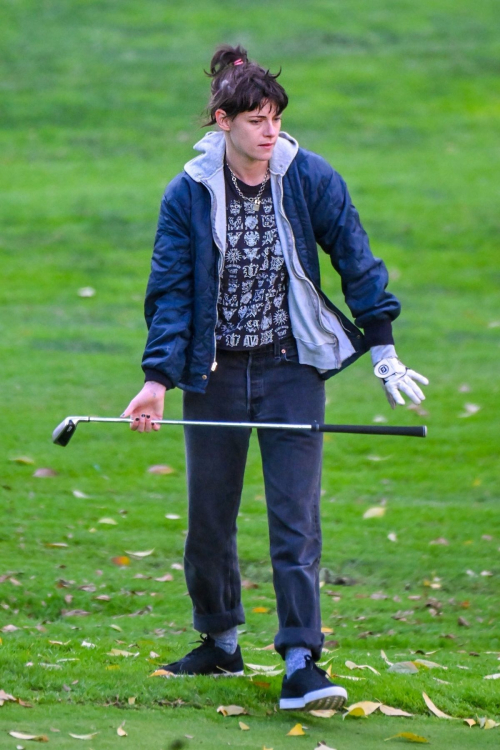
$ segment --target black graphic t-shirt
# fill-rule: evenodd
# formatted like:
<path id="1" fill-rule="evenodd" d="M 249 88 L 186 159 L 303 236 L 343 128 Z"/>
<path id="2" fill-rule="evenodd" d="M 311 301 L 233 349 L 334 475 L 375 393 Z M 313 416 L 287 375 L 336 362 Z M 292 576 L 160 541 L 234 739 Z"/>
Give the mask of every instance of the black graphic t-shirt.
<path id="1" fill-rule="evenodd" d="M 291 331 L 287 297 L 288 275 L 277 230 L 271 188 L 268 180 L 261 199 L 260 206 L 256 211 L 254 201 L 242 199 L 236 190 L 229 169 L 225 164 L 227 238 L 224 268 L 220 283 L 216 332 L 217 348 L 222 349 L 241 350 L 254 349 L 290 335 Z M 238 186 L 244 196 L 254 197 L 258 194 L 260 186 L 249 186 L 237 179 Z"/>

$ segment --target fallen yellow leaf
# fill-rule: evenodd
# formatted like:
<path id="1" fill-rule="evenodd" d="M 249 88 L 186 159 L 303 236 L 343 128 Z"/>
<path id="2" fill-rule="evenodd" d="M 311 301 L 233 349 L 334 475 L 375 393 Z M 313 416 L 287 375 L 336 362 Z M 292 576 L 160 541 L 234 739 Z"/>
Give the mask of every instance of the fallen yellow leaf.
<path id="1" fill-rule="evenodd" d="M 319 709 L 317 710 L 313 710 L 309 711 L 310 714 L 316 717 L 321 718 L 330 718 L 337 713 L 335 710 L 329 709 L 325 709 L 323 710 Z"/>
<path id="2" fill-rule="evenodd" d="M 429 743 L 429 740 L 421 736 L 408 732 L 402 732 L 388 738 L 384 741 L 388 741 L 393 739 L 397 739 L 401 738 L 407 740 L 408 742 L 419 743 Z"/>
<path id="3" fill-rule="evenodd" d="M 477 723 L 474 719 L 470 718 L 472 719 L 463 719 L 464 723 L 468 724 L 469 727 L 472 728 L 472 726 L 476 725 Z"/>
<path id="4" fill-rule="evenodd" d="M 500 726 L 500 723 L 495 721 L 491 719 L 487 719 L 484 724 L 484 729 L 492 729 L 497 727 Z"/>
<path id="5" fill-rule="evenodd" d="M 137 559 L 141 559 L 151 555 L 154 551 L 155 547 L 153 549 L 145 551 L 140 551 L 134 552 L 126 550 L 124 551 L 133 558 Z"/>
<path id="6" fill-rule="evenodd" d="M 112 560 L 113 563 L 119 566 L 126 566 L 130 565 L 130 558 L 124 555 L 122 556 L 113 557 Z"/>
<path id="7" fill-rule="evenodd" d="M 107 655 L 112 656 L 120 656 L 127 657 L 134 656 L 132 657 L 138 656 L 139 652 L 134 653 L 114 648 L 109 652 L 108 651 Z"/>
<path id="8" fill-rule="evenodd" d="M 258 606 L 259 607 L 254 607 L 252 610 L 253 613 L 267 613 L 271 610 L 270 609 L 266 607 Z"/>
<path id="9" fill-rule="evenodd" d="M 302 724 L 298 723 L 287 733 L 286 737 L 287 736 L 300 736 L 305 735 L 305 733 L 303 729 Z"/>
<path id="10" fill-rule="evenodd" d="M 128 704 L 131 705 L 135 705 L 136 699 L 135 695 L 134 697 L 129 697 L 128 700 Z"/>
<path id="11" fill-rule="evenodd" d="M 30 740 L 40 742 L 48 742 L 49 738 L 45 735 L 35 735 L 14 731 L 9 731 L 9 735 L 17 739 L 26 740 Z"/>
<path id="12" fill-rule="evenodd" d="M 332 628 L 328 627 L 323 627 L 322 626 L 321 631 L 323 634 L 331 634 L 335 631 Z"/>
<path id="13" fill-rule="evenodd" d="M 125 722 L 123 722 L 117 729 L 117 735 L 121 737 L 127 737 L 128 735 L 128 734 L 124 729 L 123 727 Z"/>
<path id="14" fill-rule="evenodd" d="M 400 709 L 394 708 L 383 704 L 378 708 L 384 715 L 391 716 L 400 716 L 411 717 L 411 714 Z"/>
<path id="15" fill-rule="evenodd" d="M 436 707 L 435 705 L 425 692 L 422 693 L 425 702 L 427 706 L 432 713 L 439 718 L 446 719 L 451 719 L 454 718 L 446 714 Z"/>
<path id="16" fill-rule="evenodd" d="M 19 456 L 8 459 L 10 462 L 14 462 L 20 464 L 27 465 L 31 465 L 35 463 L 33 459 L 31 457 L 25 456 Z"/>
<path id="17" fill-rule="evenodd" d="M 416 659 L 412 662 L 418 666 L 422 666 L 427 669 L 429 669 L 438 668 L 447 670 L 449 668 L 447 667 L 434 662 L 423 659 Z"/>
<path id="18" fill-rule="evenodd" d="M 346 714 L 343 716 L 366 717 L 377 710 L 381 704 L 379 702 L 363 701 L 354 704 L 346 708 Z"/>
<path id="19" fill-rule="evenodd" d="M 95 732 L 93 733 L 84 735 L 80 735 L 69 733 L 69 736 L 75 739 L 84 740 L 90 740 L 94 738 L 100 732 Z"/>
<path id="20" fill-rule="evenodd" d="M 115 670 L 119 670 L 120 668 L 120 666 L 118 665 L 107 665 L 105 668 L 105 669 L 110 671 Z"/>
<path id="21" fill-rule="evenodd" d="M 161 676 L 162 677 L 168 677 L 175 676 L 173 672 L 168 671 L 164 669 L 158 669 L 153 672 L 149 677 Z"/>
<path id="22" fill-rule="evenodd" d="M 236 705 L 228 705 L 226 706 L 222 705 L 217 708 L 217 712 L 222 714 L 225 717 L 230 716 L 234 716 L 247 714 L 246 709 L 240 706 Z"/>
<path id="23" fill-rule="evenodd" d="M 345 661 L 345 666 L 352 670 L 355 669 L 369 669 L 375 674 L 380 676 L 380 673 L 374 668 L 369 665 L 358 665 L 353 662 L 349 660 Z"/>
<path id="24" fill-rule="evenodd" d="M 386 511 L 386 508 L 382 506 L 374 506 L 367 509 L 363 515 L 363 519 L 367 519 L 383 517 Z"/>
<path id="25" fill-rule="evenodd" d="M 238 723 L 241 730 L 243 731 L 247 731 L 251 728 L 248 725 L 241 721 L 238 722 Z"/>
<path id="26" fill-rule="evenodd" d="M 98 520 L 97 524 L 112 525 L 118 525 L 116 520 L 113 519 L 113 518 L 105 517 Z"/>

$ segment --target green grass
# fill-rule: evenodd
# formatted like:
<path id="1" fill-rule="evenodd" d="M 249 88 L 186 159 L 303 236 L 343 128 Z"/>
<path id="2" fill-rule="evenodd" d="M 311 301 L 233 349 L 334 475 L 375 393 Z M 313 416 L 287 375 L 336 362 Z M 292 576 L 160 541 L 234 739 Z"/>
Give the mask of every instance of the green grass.
<path id="1" fill-rule="evenodd" d="M 119 744 L 115 729 L 125 717 L 130 747 L 168 747 L 188 733 L 206 747 L 314 747 L 321 738 L 336 749 L 384 747 L 383 740 L 400 731 L 416 731 L 441 748 L 491 747 L 498 734 L 428 717 L 421 692 L 454 717 L 489 716 L 499 721 L 498 682 L 483 677 L 500 671 L 497 378 L 499 343 L 497 238 L 500 98 L 496 87 L 499 49 L 495 2 L 365 2 L 252 2 L 74 2 L 20 0 L 1 7 L 2 116 L 0 122 L 0 349 L 3 427 L 0 439 L 0 576 L 12 573 L 0 586 L 0 629 L 11 623 L 19 630 L 0 634 L 0 688 L 34 704 L 31 710 L 6 703 L 0 710 L 0 747 L 16 747 L 6 731 L 25 728 L 48 733 L 55 747 L 74 746 L 67 733 L 101 732 L 90 744 L 95 750 Z M 308 737 L 292 739 L 284 736 L 301 715 L 274 713 L 282 677 L 249 679 L 170 681 L 146 677 L 158 665 L 183 653 L 194 639 L 182 573 L 170 566 L 181 563 L 186 524 L 183 437 L 178 427 L 141 437 L 120 428 L 83 425 L 65 451 L 50 444 L 51 429 L 67 414 L 119 414 L 141 385 L 140 360 L 145 339 L 142 305 L 158 208 L 164 186 L 191 156 L 208 90 L 203 71 L 217 42 L 243 42 L 252 56 L 281 74 L 291 100 L 283 125 L 303 145 L 324 155 L 345 176 L 377 255 L 384 257 L 404 310 L 394 329 L 401 359 L 430 378 L 425 416 L 404 408 L 391 413 L 366 358 L 328 383 L 328 421 L 369 423 L 380 414 L 391 424 L 428 424 L 428 440 L 326 436 L 323 484 L 323 624 L 333 630 L 325 657 L 336 674 L 363 677 L 362 681 L 346 681 L 352 701 L 377 699 L 415 714 L 415 719 L 322 720 L 304 716 Z M 274 652 L 254 650 L 271 644 L 277 624 L 271 580 L 260 458 L 252 443 L 240 516 L 239 546 L 243 576 L 259 586 L 243 592 L 248 618 L 240 639 L 249 663 L 280 664 Z M 426 657 L 446 667 L 411 675 L 390 675 L 379 651 L 395 662 L 418 657 L 413 651 L 436 652 Z M 231 702 L 248 708 L 249 733 L 216 713 L 216 707 Z M 155 549 L 151 556 L 121 569 L 111 561 L 125 551 Z M 342 305 L 338 279 L 322 257 L 323 284 L 328 293 Z M 181 416 L 180 392 L 168 394 L 166 416 Z M 385 517 L 363 521 L 364 510 L 383 501 Z M 168 476 L 149 475 L 148 466 L 167 462 L 176 472 Z M 49 466 L 60 473 L 52 478 L 33 478 L 35 468 Z M 347 669 L 345 660 L 373 666 L 381 673 Z M 84 300 L 76 294 L 82 286 L 94 286 L 97 296 Z M 473 417 L 460 417 L 467 402 L 482 407 Z M 140 654 L 129 658 L 108 656 L 112 647 Z M 19 455 L 31 456 L 33 466 L 10 461 Z M 64 617 L 70 609 L 85 609 L 87 616 Z M 114 517 L 116 526 L 98 524 L 102 517 Z M 340 575 L 353 585 L 331 584 Z M 169 571 L 173 582 L 154 581 Z M 411 610 L 402 621 L 392 615 Z M 429 544 L 442 536 L 449 544 Z"/>

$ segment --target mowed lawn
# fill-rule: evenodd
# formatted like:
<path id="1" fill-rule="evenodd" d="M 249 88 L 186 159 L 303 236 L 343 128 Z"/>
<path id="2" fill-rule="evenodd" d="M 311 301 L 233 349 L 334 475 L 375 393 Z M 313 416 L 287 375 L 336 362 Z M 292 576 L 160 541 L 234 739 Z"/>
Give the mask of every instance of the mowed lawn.
<path id="1" fill-rule="evenodd" d="M 497 747 L 500 728 L 468 728 L 463 718 L 499 720 L 500 629 L 499 616 L 500 540 L 498 468 L 498 366 L 500 323 L 498 300 L 499 45 L 495 3 L 445 2 L 281 2 L 104 2 L 17 0 L 0 8 L 2 79 L 0 131 L 0 349 L 3 427 L 0 439 L 0 689 L 33 707 L 8 700 L 0 708 L 0 749 L 26 745 L 8 731 L 46 735 L 54 748 L 79 746 L 69 734 L 96 735 L 83 744 L 95 750 L 127 745 L 134 748 L 316 748 L 321 740 L 336 750 L 383 748 L 406 740 L 383 741 L 404 731 L 420 735 L 439 748 Z M 149 436 L 134 435 L 121 425 L 81 425 L 67 449 L 51 445 L 54 426 L 68 414 L 119 415 L 142 384 L 140 363 L 145 336 L 142 307 L 160 198 L 165 185 L 192 155 L 208 93 L 207 68 L 216 43 L 244 43 L 251 56 L 281 74 L 291 100 L 282 125 L 304 146 L 325 156 L 346 179 L 376 254 L 384 258 L 404 312 L 393 328 L 402 361 L 431 379 L 423 409 L 389 409 L 367 356 L 327 384 L 329 422 L 428 425 L 428 439 L 326 435 L 323 483 L 322 609 L 326 643 L 323 660 L 336 680 L 348 687 L 351 702 L 374 701 L 409 712 L 413 717 L 324 718 L 276 711 L 282 678 L 280 658 L 269 648 L 277 628 L 262 477 L 256 439 L 252 442 L 239 522 L 239 545 L 247 620 L 239 636 L 248 668 L 245 678 L 169 680 L 149 676 L 157 667 L 185 653 L 196 639 L 181 565 L 187 519 L 182 430 L 175 426 Z M 322 257 L 323 284 L 330 296 L 342 306 L 339 278 Z M 181 393 L 175 390 L 167 396 L 166 417 L 181 416 Z M 426 708 L 423 692 L 454 720 L 437 718 Z M 248 714 L 223 718 L 218 706 L 239 704 Z M 415 673 L 398 673 L 389 665 L 413 661 Z M 296 722 L 303 724 L 305 736 L 286 736 Z M 169 466 L 169 473 L 150 473 L 154 465 Z M 85 286 L 95 290 L 93 297 L 78 296 Z M 116 734 L 123 721 L 128 738 Z M 34 476 L 43 467 L 55 475 Z M 381 515 L 363 518 L 375 506 Z"/>

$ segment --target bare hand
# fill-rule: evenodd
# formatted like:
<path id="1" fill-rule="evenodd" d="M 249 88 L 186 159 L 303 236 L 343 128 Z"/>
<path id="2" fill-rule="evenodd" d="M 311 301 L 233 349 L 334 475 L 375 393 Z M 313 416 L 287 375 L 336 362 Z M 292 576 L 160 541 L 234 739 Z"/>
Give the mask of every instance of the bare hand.
<path id="1" fill-rule="evenodd" d="M 131 417 L 132 421 L 130 426 L 133 431 L 145 432 L 158 431 L 161 425 L 156 424 L 152 424 L 152 420 L 158 420 L 163 418 L 164 404 L 164 398 L 166 390 L 165 386 L 154 381 L 148 381 L 134 399 L 130 403 L 121 416 L 124 417 Z"/>

